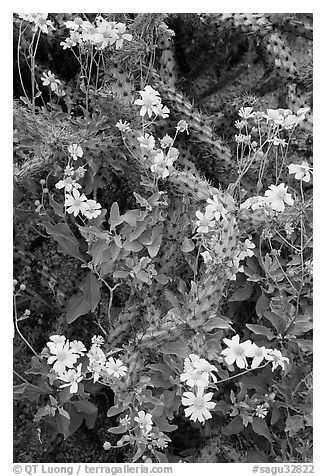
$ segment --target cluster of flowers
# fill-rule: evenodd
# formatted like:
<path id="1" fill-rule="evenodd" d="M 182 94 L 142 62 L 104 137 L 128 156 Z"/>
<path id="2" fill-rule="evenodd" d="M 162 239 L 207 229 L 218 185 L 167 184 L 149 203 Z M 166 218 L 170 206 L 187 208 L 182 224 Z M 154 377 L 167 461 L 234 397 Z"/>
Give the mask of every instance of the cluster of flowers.
<path id="1" fill-rule="evenodd" d="M 51 30 L 55 30 L 55 29 L 51 20 L 48 20 L 48 13 L 19 13 L 18 16 L 23 20 L 33 24 L 32 30 L 35 31 L 39 30 L 43 33 L 47 34 L 49 33 L 49 29 Z"/>
<path id="2" fill-rule="evenodd" d="M 265 191 L 265 196 L 254 196 L 247 199 L 240 205 L 240 209 L 249 209 L 253 210 L 262 209 L 266 215 L 270 215 L 274 212 L 284 212 L 286 204 L 291 206 L 295 203 L 290 193 L 287 192 L 288 188 L 283 182 L 278 185 L 270 185 L 268 190 Z M 312 170 L 308 163 L 304 161 L 301 165 L 297 164 L 291 164 L 288 166 L 289 174 L 295 174 L 295 179 L 306 182 L 306 183 L 310 181 L 310 175 Z"/>
<path id="3" fill-rule="evenodd" d="M 250 397 L 246 394 L 245 398 L 238 401 L 232 390 L 231 389 L 230 395 L 230 399 L 232 403 L 232 410 L 229 416 L 240 416 L 245 427 L 247 427 L 248 423 L 252 423 L 255 416 L 259 418 L 263 419 L 267 416 L 270 405 L 270 403 L 274 401 L 275 397 L 275 393 L 266 394 L 258 399 L 256 395 Z"/>
<path id="4" fill-rule="evenodd" d="M 236 239 L 236 231 L 234 227 L 234 219 L 230 214 L 228 210 L 218 196 L 214 194 L 213 198 L 208 198 L 204 214 L 197 210 L 196 215 L 197 219 L 196 224 L 197 228 L 197 232 L 203 235 L 209 235 L 201 242 L 207 250 L 201 253 L 205 264 L 209 266 L 220 264 L 220 259 L 224 260 L 225 269 L 230 280 L 236 280 L 236 272 L 243 272 L 243 268 L 240 264 L 247 256 L 250 257 L 254 254 L 253 250 L 255 246 L 248 237 L 244 242 Z"/>
<path id="5" fill-rule="evenodd" d="M 134 417 L 127 415 L 120 419 L 120 427 L 126 427 L 126 431 L 128 430 L 129 434 L 124 436 L 117 442 L 116 447 L 120 447 L 126 444 L 138 442 L 145 444 L 149 450 L 158 449 L 163 449 L 167 447 L 169 442 L 172 440 L 155 426 L 152 420 L 152 414 L 148 413 L 141 409 Z M 112 446 L 110 442 L 106 441 L 103 445 L 105 450 L 109 450 Z"/>
<path id="6" fill-rule="evenodd" d="M 134 104 L 141 106 L 140 112 L 140 116 L 143 117 L 147 114 L 150 119 L 154 113 L 154 116 L 160 116 L 163 118 L 168 118 L 170 110 L 165 106 L 162 105 L 161 99 L 158 91 L 154 90 L 150 85 L 144 86 L 144 90 L 140 91 L 141 99 L 136 99 Z"/>
<path id="7" fill-rule="evenodd" d="M 63 91 L 63 86 L 60 80 L 56 78 L 54 74 L 49 70 L 48 69 L 48 73 L 44 72 L 42 74 L 41 80 L 43 84 L 43 86 L 49 86 L 50 90 L 57 95 L 61 97 L 65 96 L 66 94 L 64 90 Z"/>
<path id="8" fill-rule="evenodd" d="M 157 150 L 154 136 L 147 133 L 140 135 L 137 139 L 139 143 L 142 154 L 142 162 L 151 170 L 155 177 L 164 179 L 168 177 L 173 169 L 173 164 L 177 159 L 179 155 L 179 151 L 173 146 L 176 137 L 179 132 L 188 132 L 188 124 L 183 119 L 177 123 L 175 138 L 166 134 L 160 141 L 161 148 Z M 150 118 L 154 115 L 154 119 L 158 116 L 166 119 L 169 115 L 169 109 L 165 106 L 163 106 L 158 92 L 148 85 L 143 90 L 139 92 L 141 99 L 136 99 L 134 104 L 141 106 L 140 113 L 141 118 L 147 116 Z M 130 124 L 124 121 L 119 120 L 115 125 L 123 134 L 130 130 Z"/>
<path id="9" fill-rule="evenodd" d="M 60 43 L 63 49 L 70 49 L 78 44 L 80 46 L 90 45 L 95 47 L 98 50 L 103 50 L 109 46 L 113 46 L 114 44 L 117 50 L 122 48 L 124 41 L 132 41 L 132 35 L 126 32 L 126 24 L 121 22 L 108 21 L 99 15 L 96 17 L 94 25 L 88 20 L 84 20 L 79 17 L 75 17 L 73 21 L 69 21 L 65 22 L 66 27 L 70 30 L 70 36 Z"/>
<path id="10" fill-rule="evenodd" d="M 211 401 L 213 394 L 213 392 L 204 393 L 204 391 L 210 384 L 210 379 L 214 382 L 218 381 L 212 371 L 217 371 L 217 368 L 204 359 L 195 354 L 191 354 L 184 360 L 184 370 L 179 379 L 194 390 L 184 392 L 181 400 L 184 407 L 185 405 L 185 415 L 195 422 L 198 421 L 204 424 L 206 420 L 212 418 L 210 411 L 215 407 L 215 403 Z"/>
<path id="11" fill-rule="evenodd" d="M 56 183 L 55 187 L 58 189 L 64 189 L 65 193 L 65 206 L 69 214 L 73 213 L 75 217 L 81 212 L 86 218 L 91 219 L 98 217 L 101 212 L 101 205 L 94 200 L 90 199 L 87 199 L 85 195 L 80 193 L 78 189 L 81 189 L 81 185 L 76 181 L 84 176 L 85 170 L 83 166 L 81 166 L 75 169 L 68 164 L 65 169 L 63 180 Z M 75 161 L 83 156 L 83 149 L 77 144 L 71 144 L 68 148 L 68 152 L 71 158 Z"/>
<path id="12" fill-rule="evenodd" d="M 252 133 L 258 133 L 258 127 L 261 133 L 264 129 L 268 130 L 273 135 L 266 140 L 276 146 L 280 145 L 284 148 L 287 144 L 283 138 L 279 137 L 278 133 L 282 130 L 292 130 L 302 122 L 310 108 L 300 108 L 295 115 L 290 109 L 267 109 L 266 114 L 260 111 L 254 112 L 252 107 L 241 107 L 238 113 L 241 119 L 236 121 L 235 124 L 236 128 L 240 131 L 245 128 L 246 134 L 238 133 L 240 134 L 235 135 L 235 139 L 238 144 L 250 145 L 254 149 L 256 149 L 258 145 L 256 141 L 252 141 Z M 249 120 L 253 120 L 256 122 L 255 126 L 251 129 L 250 134 L 248 128 Z"/>
<path id="13" fill-rule="evenodd" d="M 224 338 L 223 341 L 228 347 L 220 352 L 223 357 L 227 365 L 232 367 L 234 362 L 239 369 L 248 368 L 247 358 L 253 358 L 250 368 L 255 369 L 265 360 L 272 363 L 272 372 L 279 366 L 284 370 L 285 366 L 285 362 L 289 363 L 289 359 L 283 356 L 279 350 L 265 348 L 264 346 L 259 347 L 250 340 L 240 343 L 240 338 L 237 334 L 230 339 Z"/>
<path id="14" fill-rule="evenodd" d="M 90 372 L 95 383 L 101 378 L 104 381 L 109 381 L 113 378 L 122 378 L 127 373 L 127 368 L 120 359 L 115 359 L 112 357 L 107 358 L 101 347 L 105 340 L 100 336 L 93 336 L 92 340 L 92 345 L 88 353 L 84 344 L 80 341 L 75 340 L 71 342 L 62 335 L 54 335 L 49 337 L 49 342 L 47 342 L 47 348 L 43 351 L 42 356 L 47 358 L 47 362 L 51 365 L 57 379 L 63 381 L 59 388 L 70 387 L 70 394 L 78 393 L 78 385 Z"/>
<path id="15" fill-rule="evenodd" d="M 212 418 L 210 411 L 215 407 L 215 403 L 211 401 L 214 392 L 205 393 L 205 390 L 210 386 L 211 382 L 216 383 L 217 379 L 213 372 L 217 372 L 217 368 L 206 360 L 195 354 L 191 354 L 185 359 L 183 372 L 180 376 L 180 380 L 193 390 L 183 393 L 181 401 L 183 406 L 187 407 L 185 410 L 185 415 L 195 422 L 199 421 L 204 424 L 206 420 Z M 241 369 L 248 368 L 247 358 L 252 358 L 251 369 L 257 369 L 264 359 L 265 360 L 272 363 L 272 372 L 279 366 L 284 370 L 285 366 L 285 362 L 289 363 L 289 358 L 282 356 L 280 351 L 263 347 L 265 346 L 260 347 L 248 340 L 240 344 L 239 335 L 235 335 L 232 339 L 223 339 L 224 343 L 229 347 L 221 351 L 221 355 L 231 370 L 234 370 L 234 363 Z M 266 417 L 268 404 L 255 406 L 256 415 L 262 418 Z"/>

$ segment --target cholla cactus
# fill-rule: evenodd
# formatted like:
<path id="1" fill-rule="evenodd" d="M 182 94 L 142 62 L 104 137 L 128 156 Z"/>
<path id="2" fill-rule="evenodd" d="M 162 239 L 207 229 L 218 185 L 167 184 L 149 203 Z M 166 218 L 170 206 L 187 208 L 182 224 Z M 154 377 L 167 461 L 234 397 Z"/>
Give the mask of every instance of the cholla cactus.
<path id="1" fill-rule="evenodd" d="M 207 118 L 194 108 L 188 99 L 181 93 L 174 90 L 167 84 L 160 80 L 157 74 L 153 74 L 153 79 L 155 86 L 160 92 L 165 101 L 168 103 L 171 110 L 180 114 L 188 123 L 194 137 L 209 146 L 210 150 L 221 160 L 228 164 L 232 164 L 231 159 L 231 154 L 228 148 L 222 144 L 220 140 L 215 138 L 212 129 L 207 123 Z"/>

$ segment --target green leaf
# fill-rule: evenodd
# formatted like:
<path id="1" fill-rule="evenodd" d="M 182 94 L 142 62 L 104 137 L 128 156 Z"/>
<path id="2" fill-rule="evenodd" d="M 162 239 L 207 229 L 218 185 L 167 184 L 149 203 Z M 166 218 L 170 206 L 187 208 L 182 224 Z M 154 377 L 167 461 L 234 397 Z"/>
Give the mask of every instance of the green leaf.
<path id="1" fill-rule="evenodd" d="M 67 403 L 70 399 L 72 396 L 71 392 L 70 394 L 70 388 L 68 387 L 64 387 L 60 392 L 58 396 L 59 396 L 59 400 L 61 404 Z"/>
<path id="2" fill-rule="evenodd" d="M 165 454 L 161 452 L 154 450 L 153 449 L 153 453 L 157 459 L 159 463 L 169 463 L 169 461 Z"/>
<path id="3" fill-rule="evenodd" d="M 77 412 L 71 402 L 70 402 L 66 405 L 70 417 L 69 432 L 71 436 L 81 425 L 83 421 L 83 415 Z"/>
<path id="4" fill-rule="evenodd" d="M 94 312 L 99 302 L 101 297 L 101 293 L 100 291 L 102 283 L 97 279 L 93 272 L 90 271 L 79 287 L 83 294 L 86 301 L 89 304 L 91 312 Z"/>
<path id="5" fill-rule="evenodd" d="M 87 301 L 82 293 L 78 293 L 73 296 L 72 296 L 68 302 L 66 309 L 66 320 L 68 324 L 69 324 L 75 321 L 79 316 L 87 314 L 91 310 L 90 303 Z"/>
<path id="6" fill-rule="evenodd" d="M 49 203 L 50 205 L 53 209 L 57 215 L 63 218 L 64 218 L 63 206 L 61 206 L 54 200 L 53 195 L 54 194 L 50 194 L 48 195 L 49 199 Z"/>
<path id="7" fill-rule="evenodd" d="M 185 343 L 181 342 L 176 342 L 178 343 L 168 343 L 162 346 L 163 347 L 159 350 L 164 354 L 174 354 L 184 358 L 188 357 L 191 352 L 189 347 Z"/>
<path id="8" fill-rule="evenodd" d="M 285 321 L 280 315 L 276 314 L 275 313 L 268 310 L 265 310 L 263 314 L 265 318 L 269 320 L 269 321 L 277 331 L 277 334 L 284 334 L 286 326 L 286 322 Z"/>
<path id="9" fill-rule="evenodd" d="M 137 221 L 143 221 L 147 213 L 138 209 L 133 209 L 135 210 L 129 210 L 123 215 L 121 217 L 122 220 L 127 223 L 132 227 L 136 227 L 137 223 Z"/>
<path id="10" fill-rule="evenodd" d="M 159 283 L 163 285 L 164 285 L 168 284 L 170 280 L 169 279 L 165 274 L 160 274 L 156 276 L 154 276 L 154 279 Z"/>
<path id="11" fill-rule="evenodd" d="M 151 258 L 155 257 L 158 253 L 162 240 L 162 225 L 158 225 L 153 228 L 151 243 L 149 244 L 145 243 L 147 246 L 148 251 Z"/>
<path id="12" fill-rule="evenodd" d="M 117 405 L 110 407 L 108 411 L 107 412 L 107 417 L 111 417 L 121 413 L 127 409 L 129 407 L 122 405 Z"/>
<path id="13" fill-rule="evenodd" d="M 231 302 L 235 301 L 238 302 L 246 301 L 246 300 L 250 299 L 251 296 L 253 292 L 253 286 L 248 283 L 247 283 L 243 286 L 242 286 L 238 289 L 235 292 L 228 300 Z"/>
<path id="14" fill-rule="evenodd" d="M 113 278 L 124 278 L 128 276 L 129 275 L 129 271 L 118 270 L 113 273 Z"/>
<path id="15" fill-rule="evenodd" d="M 228 436 L 234 434 L 239 434 L 244 428 L 244 426 L 241 417 L 238 415 L 224 428 L 223 433 Z"/>
<path id="16" fill-rule="evenodd" d="M 97 414 L 97 412 L 98 410 L 96 406 L 87 400 L 79 400 L 81 401 L 76 401 L 72 402 L 72 403 L 75 408 L 77 412 L 87 414 Z"/>
<path id="17" fill-rule="evenodd" d="M 48 375 L 50 368 L 47 364 L 41 361 L 38 357 L 34 356 L 31 359 L 31 368 L 24 372 L 27 374 L 41 375 L 45 376 Z"/>
<path id="18" fill-rule="evenodd" d="M 114 202 L 111 206 L 110 213 L 110 217 L 108 221 L 110 225 L 110 231 L 115 230 L 116 226 L 120 225 L 124 221 L 120 215 L 119 208 L 119 206 L 117 202 Z"/>
<path id="19" fill-rule="evenodd" d="M 49 413 L 47 407 L 42 407 L 38 409 L 38 410 L 34 416 L 33 421 L 35 422 L 39 422 L 43 417 L 48 416 L 49 416 Z"/>
<path id="20" fill-rule="evenodd" d="M 71 434 L 69 430 L 70 420 L 63 416 L 64 415 L 57 414 L 56 416 L 56 420 L 58 432 L 63 434 L 64 435 L 64 439 L 67 439 L 70 435 Z"/>
<path id="21" fill-rule="evenodd" d="M 246 386 L 249 390 L 250 389 L 254 388 L 258 393 L 263 393 L 263 394 L 267 393 L 271 378 L 271 376 L 268 377 L 264 377 L 261 372 L 259 375 L 255 376 L 255 375 L 243 377 L 241 380 Z"/>
<path id="22" fill-rule="evenodd" d="M 278 407 L 274 405 L 272 411 L 271 421 L 271 425 L 272 425 L 276 424 L 279 420 L 281 416 L 281 413 Z"/>
<path id="23" fill-rule="evenodd" d="M 121 434 L 126 432 L 127 430 L 127 428 L 124 424 L 123 426 L 113 427 L 109 428 L 107 431 L 114 434 Z"/>
<path id="24" fill-rule="evenodd" d="M 28 383 L 23 383 L 19 385 L 14 385 L 13 391 L 15 400 L 19 400 L 26 397 L 29 401 L 37 401 L 41 395 L 45 395 L 49 394 L 52 390 L 50 386 L 46 382 L 42 382 L 42 386 L 38 386 Z"/>
<path id="25" fill-rule="evenodd" d="M 70 416 L 68 412 L 61 407 L 59 408 L 58 409 L 59 414 L 63 416 L 69 420 L 70 420 Z"/>
<path id="26" fill-rule="evenodd" d="M 270 432 L 267 426 L 265 419 L 264 419 L 257 417 L 253 417 L 253 419 L 251 423 L 253 429 L 255 433 L 268 439 L 268 440 L 272 442 L 272 437 Z"/>
<path id="27" fill-rule="evenodd" d="M 269 299 L 263 291 L 256 304 L 255 310 L 256 308 L 256 313 L 258 317 L 262 317 L 264 313 L 265 310 L 269 308 L 270 298 Z"/>
<path id="28" fill-rule="evenodd" d="M 269 339 L 270 340 L 274 338 L 275 338 L 275 336 L 271 330 L 265 326 L 261 325 L 251 324 L 246 324 L 247 328 L 253 332 L 258 335 L 263 335 Z"/>
<path id="29" fill-rule="evenodd" d="M 127 251 L 139 252 L 140 251 L 143 249 L 143 245 L 137 240 L 131 241 L 126 240 L 123 244 L 123 248 Z"/>
<path id="30" fill-rule="evenodd" d="M 136 453 L 133 458 L 131 462 L 134 463 L 141 457 L 146 450 L 147 449 L 147 445 L 143 443 L 138 442 L 137 444 L 138 448 Z"/>
<path id="31" fill-rule="evenodd" d="M 298 322 L 291 326 L 289 332 L 288 330 L 286 336 L 299 336 L 308 332 L 313 329 L 313 325 L 312 322 Z"/>
<path id="32" fill-rule="evenodd" d="M 170 424 L 164 415 L 160 415 L 162 416 L 154 417 L 153 416 L 153 420 L 158 428 L 163 432 L 172 432 L 177 430 L 178 428 L 178 426 L 173 424 Z"/>
<path id="33" fill-rule="evenodd" d="M 228 322 L 220 317 L 216 316 L 212 316 L 214 317 L 210 317 L 203 326 L 203 329 L 207 332 L 211 331 L 211 330 L 216 328 L 219 329 L 232 329 L 232 328 Z"/>
<path id="34" fill-rule="evenodd" d="M 55 225 L 48 224 L 44 224 L 45 227 L 48 234 L 52 236 L 58 243 L 58 251 L 67 254 L 76 258 L 83 262 L 85 261 L 80 252 L 79 247 L 79 243 L 76 237 L 74 236 L 69 227 L 66 223 L 59 223 Z"/>
<path id="35" fill-rule="evenodd" d="M 146 224 L 142 222 L 138 222 L 140 223 L 137 223 L 136 227 L 128 237 L 129 241 L 132 241 L 139 238 L 146 229 Z"/>
<path id="36" fill-rule="evenodd" d="M 291 416 L 288 416 L 287 420 L 286 421 L 286 426 L 285 431 L 289 432 L 289 436 L 292 437 L 300 430 L 305 428 L 304 420 L 302 416 L 300 415 L 295 415 Z"/>

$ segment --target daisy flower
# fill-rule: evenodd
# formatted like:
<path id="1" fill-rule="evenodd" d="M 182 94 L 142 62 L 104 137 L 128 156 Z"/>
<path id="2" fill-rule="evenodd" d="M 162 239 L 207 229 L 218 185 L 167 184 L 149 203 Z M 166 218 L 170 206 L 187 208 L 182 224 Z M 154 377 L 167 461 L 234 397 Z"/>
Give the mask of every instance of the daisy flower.
<path id="1" fill-rule="evenodd" d="M 91 340 L 92 344 L 97 345 L 95 346 L 99 346 L 103 345 L 105 341 L 103 337 L 99 335 L 94 335 Z"/>
<path id="2" fill-rule="evenodd" d="M 54 348 L 57 346 L 61 346 L 63 347 L 66 341 L 66 337 L 62 335 L 53 335 L 49 337 L 50 341 L 50 342 L 47 343 L 47 345 L 49 349 Z"/>
<path id="3" fill-rule="evenodd" d="M 197 232 L 200 233 L 208 233 L 210 228 L 214 227 L 215 224 L 214 213 L 212 210 L 207 210 L 206 208 L 205 214 L 201 213 L 200 211 L 196 211 L 196 216 L 198 219 L 196 222 L 197 228 Z"/>
<path id="4" fill-rule="evenodd" d="M 303 182 L 308 182 L 310 181 L 310 177 L 311 169 L 309 166 L 308 162 L 304 161 L 303 161 L 301 165 L 297 164 L 291 164 L 288 166 L 289 170 L 289 174 L 295 174 L 295 179 L 305 181 Z"/>
<path id="5" fill-rule="evenodd" d="M 288 187 L 283 183 L 276 186 L 274 185 L 270 185 L 268 190 L 265 193 L 266 200 L 273 210 L 283 212 L 285 208 L 285 203 L 291 206 L 294 204 L 294 200 L 292 199 L 291 194 L 287 193 Z"/>
<path id="6" fill-rule="evenodd" d="M 265 197 L 257 196 L 253 196 L 255 197 L 251 197 L 246 200 L 240 205 L 240 209 L 247 209 L 251 208 L 254 211 L 258 209 L 263 208 L 266 204 L 266 199 Z"/>
<path id="7" fill-rule="evenodd" d="M 285 362 L 289 364 L 289 360 L 287 357 L 283 357 L 280 351 L 278 350 L 268 350 L 268 354 L 265 358 L 267 360 L 272 362 L 272 371 L 274 371 L 279 365 L 284 371 L 285 366 Z"/>
<path id="8" fill-rule="evenodd" d="M 140 145 L 140 147 L 151 150 L 154 149 L 155 145 L 155 140 L 153 136 L 147 133 L 144 134 L 146 135 L 138 137 L 137 140 L 139 141 Z"/>
<path id="9" fill-rule="evenodd" d="M 120 131 L 120 132 L 124 133 L 130 130 L 130 123 L 126 122 L 128 121 L 123 121 L 122 123 L 121 118 L 115 125 Z"/>
<path id="10" fill-rule="evenodd" d="M 72 191 L 72 196 L 71 194 L 67 194 L 65 198 L 65 202 L 64 206 L 67 208 L 67 212 L 70 214 L 74 213 L 74 216 L 77 216 L 79 212 L 82 212 L 83 214 L 87 211 L 89 207 L 86 202 L 87 202 L 87 198 L 83 193 L 81 196 L 78 190 L 74 188 Z"/>
<path id="11" fill-rule="evenodd" d="M 258 405 L 256 408 L 255 414 L 260 418 L 265 418 L 268 412 L 267 408 L 263 405 Z"/>
<path id="12" fill-rule="evenodd" d="M 87 209 L 84 211 L 83 212 L 85 216 L 89 219 L 92 219 L 98 217 L 101 213 L 101 205 L 94 200 L 89 199 L 86 203 L 87 205 Z"/>
<path id="13" fill-rule="evenodd" d="M 106 363 L 106 369 L 109 375 L 112 375 L 117 378 L 125 376 L 128 369 L 127 368 L 120 359 L 116 359 L 116 361 L 113 357 L 109 357 L 108 361 Z"/>
<path id="14" fill-rule="evenodd" d="M 164 119 L 168 117 L 170 112 L 169 107 L 163 106 L 160 102 L 156 107 L 154 112 L 158 115 L 160 116 Z"/>
<path id="15" fill-rule="evenodd" d="M 35 29 L 39 28 L 43 33 L 48 34 L 49 32 L 49 28 L 53 30 L 55 30 L 52 21 L 47 19 L 48 15 L 48 13 L 38 13 L 40 14 L 36 14 L 36 16 L 34 20 L 35 25 Z"/>
<path id="16" fill-rule="evenodd" d="M 68 151 L 70 155 L 71 155 L 74 160 L 78 160 L 77 159 L 82 157 L 83 155 L 83 151 L 81 147 L 77 144 L 72 144 L 68 146 Z"/>
<path id="17" fill-rule="evenodd" d="M 184 392 L 181 400 L 183 406 L 189 407 L 185 409 L 185 413 L 186 417 L 190 417 L 190 420 L 196 422 L 197 420 L 204 424 L 206 420 L 212 418 L 212 416 L 209 410 L 213 409 L 215 407 L 215 403 L 210 401 L 213 395 L 213 392 L 210 392 L 204 395 L 204 389 L 201 387 L 199 387 L 196 395 L 192 392 Z"/>
<path id="18" fill-rule="evenodd" d="M 74 189 L 78 189 L 82 188 L 80 184 L 76 182 L 77 181 L 68 176 L 62 180 L 61 180 L 55 184 L 56 189 L 60 189 L 64 188 L 65 190 L 65 192 L 70 192 Z"/>
<path id="19" fill-rule="evenodd" d="M 180 120 L 177 124 L 177 126 L 176 128 L 178 132 L 185 132 L 189 135 L 188 127 L 188 123 L 184 120 Z"/>
<path id="20" fill-rule="evenodd" d="M 173 144 L 174 143 L 173 138 L 166 134 L 161 140 L 160 138 L 160 142 L 162 149 L 164 149 L 168 147 L 171 147 Z"/>
<path id="21" fill-rule="evenodd" d="M 127 33 L 125 33 L 126 29 L 126 25 L 123 23 L 120 22 L 116 24 L 116 28 L 115 31 L 118 37 L 116 40 L 115 45 L 115 46 L 117 50 L 122 48 L 124 39 L 125 40 L 128 41 L 132 41 L 132 35 Z"/>
<path id="22" fill-rule="evenodd" d="M 53 75 L 49 69 L 48 73 L 43 72 L 42 74 L 41 81 L 42 81 L 44 86 L 50 86 L 51 90 L 51 91 L 56 92 L 58 91 L 59 85 L 61 85 L 61 81 L 55 78 L 54 73 Z"/>
<path id="23" fill-rule="evenodd" d="M 192 387 L 196 386 L 199 388 L 206 388 L 209 384 L 208 374 L 207 372 L 203 373 L 196 370 L 188 370 L 180 375 L 180 380 L 190 387 Z"/>
<path id="24" fill-rule="evenodd" d="M 268 353 L 268 349 L 266 349 L 263 345 L 262 347 L 258 347 L 255 343 L 253 343 L 250 350 L 250 355 L 253 359 L 251 364 L 251 368 L 254 369 L 258 367 L 264 359 L 267 359 Z"/>
<path id="25" fill-rule="evenodd" d="M 209 198 L 207 199 L 207 203 L 209 204 L 206 208 L 207 213 L 208 212 L 213 212 L 214 214 L 215 220 L 219 221 L 221 217 L 224 219 L 226 219 L 225 215 L 229 212 L 224 208 L 222 203 L 219 200 L 217 195 L 213 195 L 213 199 Z"/>
<path id="26" fill-rule="evenodd" d="M 138 423 L 140 428 L 146 432 L 150 432 L 152 428 L 153 424 L 152 419 L 152 415 L 148 413 L 145 414 L 145 412 L 143 410 L 138 412 L 138 416 L 134 417 L 134 421 Z"/>
<path id="27" fill-rule="evenodd" d="M 83 343 L 80 341 L 75 340 L 70 342 L 70 349 L 75 353 L 80 355 L 80 356 L 84 355 L 84 354 L 87 350 Z"/>
<path id="28" fill-rule="evenodd" d="M 285 118 L 282 125 L 283 125 L 283 128 L 287 130 L 291 129 L 298 125 L 299 121 L 298 117 L 295 115 L 291 114 L 286 117 Z"/>
<path id="29" fill-rule="evenodd" d="M 81 374 L 82 363 L 81 365 L 80 363 L 75 371 L 75 369 L 71 369 L 60 375 L 59 374 L 59 379 L 67 383 L 60 385 L 60 388 L 70 387 L 70 393 L 73 394 L 78 392 L 78 383 L 84 378 Z"/>
<path id="30" fill-rule="evenodd" d="M 75 354 L 73 350 L 69 348 L 69 342 L 67 342 L 63 345 L 59 344 L 50 348 L 50 354 L 54 354 L 48 358 L 47 362 L 50 364 L 54 364 L 53 368 L 59 375 L 65 372 L 67 367 L 72 369 L 77 360 L 79 355 Z"/>
<path id="31" fill-rule="evenodd" d="M 281 139 L 276 136 L 273 138 L 268 140 L 268 142 L 272 142 L 274 146 L 282 145 L 280 146 L 285 147 L 287 144 L 284 139 Z"/>
<path id="32" fill-rule="evenodd" d="M 126 415 L 126 416 L 120 419 L 120 425 L 124 426 L 128 426 L 131 422 L 131 419 L 129 415 Z"/>
<path id="33" fill-rule="evenodd" d="M 238 112 L 238 114 L 242 119 L 246 120 L 250 118 L 255 116 L 255 113 L 251 112 L 253 111 L 253 108 L 251 107 L 241 107 Z"/>
<path id="34" fill-rule="evenodd" d="M 64 47 L 63 48 L 63 50 L 67 49 L 71 49 L 72 47 L 76 46 L 77 43 L 72 39 L 70 38 L 66 38 L 65 40 L 60 42 L 60 46 Z"/>
<path id="35" fill-rule="evenodd" d="M 283 115 L 281 114 L 279 110 L 269 109 L 266 110 L 267 114 L 264 114 L 264 116 L 267 120 L 267 123 L 271 121 L 272 123 L 273 121 L 274 125 L 283 125 L 284 119 Z"/>
<path id="36" fill-rule="evenodd" d="M 246 357 L 251 357 L 252 353 L 251 346 L 252 348 L 252 341 L 248 340 L 242 343 L 240 343 L 239 335 L 234 335 L 231 340 L 226 338 L 223 339 L 224 343 L 229 347 L 221 351 L 221 355 L 225 356 L 224 358 L 226 363 L 231 366 L 235 362 L 238 367 L 242 369 L 247 367 L 247 362 Z"/>
<path id="37" fill-rule="evenodd" d="M 237 259 L 242 260 L 248 256 L 248 257 L 252 257 L 254 254 L 255 253 L 251 250 L 255 248 L 255 244 L 253 243 L 248 239 L 246 239 L 244 243 L 241 243 L 241 250 L 237 258 Z"/>
<path id="38" fill-rule="evenodd" d="M 154 90 L 151 86 L 147 85 L 143 91 L 139 91 L 140 96 L 141 94 L 141 99 L 136 99 L 134 104 L 141 106 L 140 115 L 144 117 L 147 113 L 150 118 L 153 113 L 157 115 L 157 107 L 161 102 L 158 92 Z"/>

